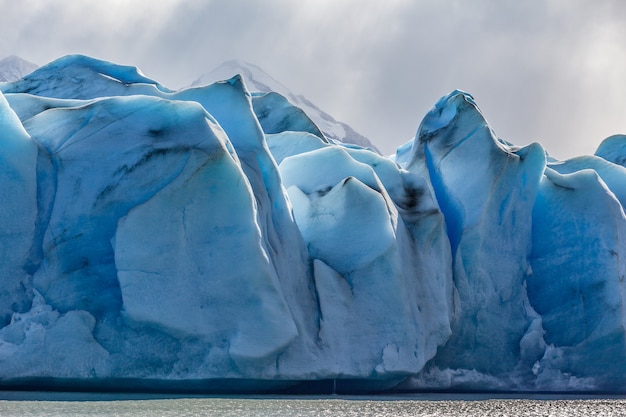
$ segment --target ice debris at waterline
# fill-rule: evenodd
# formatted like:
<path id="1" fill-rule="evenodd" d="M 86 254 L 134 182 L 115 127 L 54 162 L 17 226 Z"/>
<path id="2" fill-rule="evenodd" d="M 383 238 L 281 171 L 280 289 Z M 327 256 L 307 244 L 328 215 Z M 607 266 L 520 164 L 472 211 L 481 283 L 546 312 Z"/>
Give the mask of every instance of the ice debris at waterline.
<path id="1" fill-rule="evenodd" d="M 440 99 L 422 121 L 416 137 L 388 159 L 375 151 L 330 141 L 301 110 L 272 93 L 249 92 L 240 78 L 172 92 L 134 69 L 82 56 L 65 56 L 16 81 L 0 85 L 0 386 L 53 387 L 59 381 L 74 387 L 211 389 L 260 391 L 275 386 L 335 379 L 344 390 L 386 389 L 400 383 L 402 389 L 626 391 L 626 218 L 626 136 L 612 136 L 601 145 L 596 155 L 553 162 L 539 144 L 516 147 L 496 137 L 470 95 L 457 90 Z"/>

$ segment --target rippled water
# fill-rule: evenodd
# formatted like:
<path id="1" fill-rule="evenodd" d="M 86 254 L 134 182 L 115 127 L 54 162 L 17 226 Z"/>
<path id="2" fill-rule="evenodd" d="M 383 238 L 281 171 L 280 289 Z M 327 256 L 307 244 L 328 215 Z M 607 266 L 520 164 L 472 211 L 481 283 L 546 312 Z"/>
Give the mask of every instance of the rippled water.
<path id="1" fill-rule="evenodd" d="M 187 398 L 165 399 L 123 399 L 100 395 L 95 401 L 93 396 L 82 400 L 62 401 L 20 400 L 0 400 L 0 417 L 25 416 L 67 417 L 76 416 L 126 416 L 141 417 L 170 416 L 183 417 L 187 416 L 250 417 L 260 416 L 285 417 L 339 417 L 442 416 L 597 416 L 626 416 L 626 399 L 570 399 L 566 400 L 548 399 L 537 400 L 525 399 L 477 399 L 473 396 L 463 400 L 387 398 L 383 400 L 375 398 L 309 398 L 303 399 L 249 398 Z"/>

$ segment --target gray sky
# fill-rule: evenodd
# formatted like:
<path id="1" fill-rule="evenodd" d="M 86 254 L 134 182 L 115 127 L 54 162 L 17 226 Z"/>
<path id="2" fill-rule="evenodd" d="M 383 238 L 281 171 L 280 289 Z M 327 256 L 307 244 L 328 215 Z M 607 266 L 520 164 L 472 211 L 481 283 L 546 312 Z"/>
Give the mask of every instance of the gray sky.
<path id="1" fill-rule="evenodd" d="M 626 132 L 626 1 L 618 0 L 231 0 L 208 1 L 174 0 L 100 0 L 96 1 L 0 0 L 0 58 L 12 53 L 40 65 L 66 54 L 81 53 L 122 64 L 138 66 L 146 75 L 173 89 L 185 86 L 228 59 L 241 59 L 258 65 L 294 92 L 305 95 L 321 108 L 368 137 L 386 154 L 413 137 L 423 116 L 441 96 L 456 88 L 470 92 L 499 137 L 521 146 L 537 140 L 559 159 L 593 152 L 601 140 L 612 134 Z"/>

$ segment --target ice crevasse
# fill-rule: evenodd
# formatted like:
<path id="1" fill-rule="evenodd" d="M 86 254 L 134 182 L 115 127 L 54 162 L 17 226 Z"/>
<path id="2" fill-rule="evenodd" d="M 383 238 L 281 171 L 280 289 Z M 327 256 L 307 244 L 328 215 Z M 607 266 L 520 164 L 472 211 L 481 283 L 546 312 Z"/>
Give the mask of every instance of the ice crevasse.
<path id="1" fill-rule="evenodd" d="M 520 148 L 496 137 L 471 95 L 457 90 L 441 98 L 422 120 L 415 137 L 390 157 L 327 138 L 303 111 L 277 93 L 249 92 L 241 77 L 173 92 L 135 69 L 83 56 L 66 56 L 0 88 L 0 387 L 143 389 L 263 392 L 331 380 L 346 393 L 386 389 L 421 390 L 622 391 L 626 389 L 625 243 L 626 135 L 608 138 L 594 155 L 555 162 L 537 142 Z"/>

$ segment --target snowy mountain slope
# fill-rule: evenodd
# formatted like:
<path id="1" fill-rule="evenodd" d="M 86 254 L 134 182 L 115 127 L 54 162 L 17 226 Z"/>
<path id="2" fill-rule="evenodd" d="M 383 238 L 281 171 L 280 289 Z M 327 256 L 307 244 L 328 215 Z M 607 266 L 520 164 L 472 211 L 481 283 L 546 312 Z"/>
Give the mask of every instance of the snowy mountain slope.
<path id="1" fill-rule="evenodd" d="M 35 64 L 31 63 L 15 55 L 11 55 L 0 60 L 0 82 L 8 82 L 15 81 L 30 73 L 39 67 Z"/>
<path id="2" fill-rule="evenodd" d="M 302 109 L 324 134 L 327 138 L 345 143 L 358 145 L 362 147 L 377 149 L 367 138 L 357 132 L 347 124 L 338 121 L 315 105 L 304 96 L 295 94 L 256 65 L 239 60 L 231 60 L 225 62 L 216 68 L 202 76 L 192 83 L 191 87 L 206 85 L 220 80 L 227 79 L 238 73 L 242 76 L 250 92 L 259 92 L 264 93 L 275 92 L 285 97 L 294 105 Z"/>

